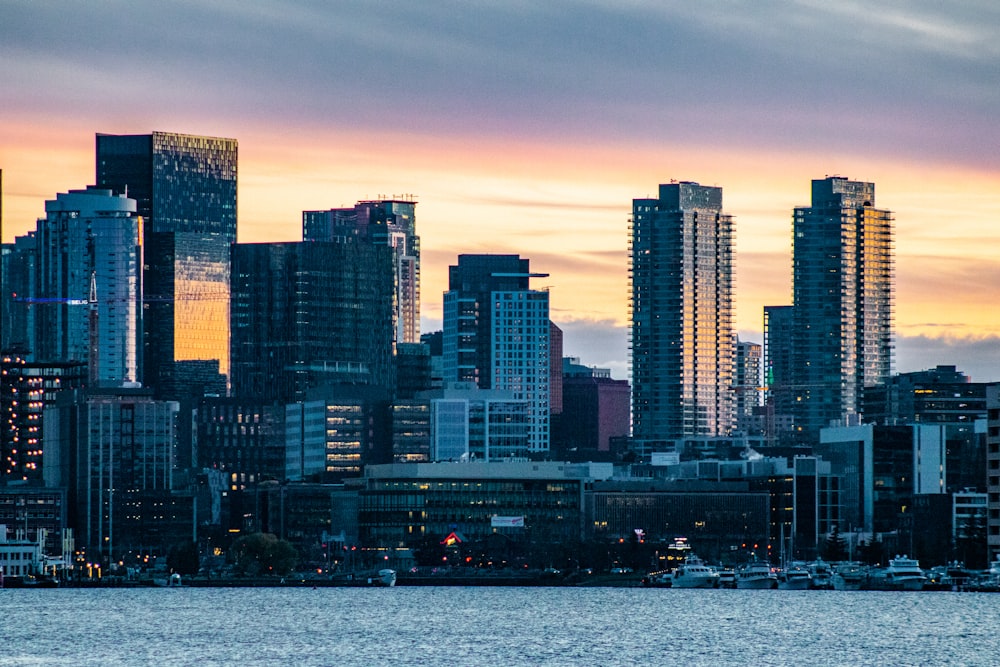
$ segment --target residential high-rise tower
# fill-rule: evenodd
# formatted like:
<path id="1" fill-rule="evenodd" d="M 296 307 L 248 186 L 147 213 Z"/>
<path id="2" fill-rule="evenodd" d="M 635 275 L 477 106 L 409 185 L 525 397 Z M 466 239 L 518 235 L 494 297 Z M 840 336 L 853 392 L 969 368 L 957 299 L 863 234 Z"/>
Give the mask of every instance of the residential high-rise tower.
<path id="1" fill-rule="evenodd" d="M 727 435 L 733 427 L 733 256 L 734 230 L 732 217 L 722 211 L 722 189 L 689 182 L 660 184 L 658 199 L 633 199 L 630 252 L 631 268 L 631 358 L 633 382 L 633 434 L 636 439 L 653 440 Z"/>
<path id="2" fill-rule="evenodd" d="M 343 241 L 363 240 L 392 247 L 394 251 L 395 291 L 395 307 L 394 318 L 396 343 L 418 343 L 420 339 L 420 247 L 415 225 L 415 200 L 410 197 L 359 201 L 354 207 L 328 210 L 303 212 L 303 241 Z"/>
<path id="3" fill-rule="evenodd" d="M 793 308 L 792 363 L 795 398 L 791 403 L 797 431 L 813 432 L 832 423 L 852 424 L 860 413 L 864 388 L 886 381 L 891 373 L 893 306 L 893 235 L 891 211 L 875 208 L 875 184 L 853 181 L 839 175 L 812 181 L 812 206 L 795 208 L 793 220 Z"/>

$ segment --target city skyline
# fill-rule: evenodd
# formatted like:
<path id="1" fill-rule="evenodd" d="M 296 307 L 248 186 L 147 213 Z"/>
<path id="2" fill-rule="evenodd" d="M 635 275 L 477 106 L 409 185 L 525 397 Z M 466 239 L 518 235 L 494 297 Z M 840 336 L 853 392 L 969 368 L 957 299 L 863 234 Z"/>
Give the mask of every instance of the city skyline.
<path id="1" fill-rule="evenodd" d="M 423 331 L 439 328 L 448 267 L 462 253 L 518 253 L 550 276 L 552 319 L 566 331 L 566 354 L 626 377 L 628 314 L 627 242 L 630 201 L 673 178 L 723 187 L 736 230 L 735 328 L 744 340 L 761 342 L 762 306 L 789 303 L 791 296 L 791 227 L 794 206 L 806 205 L 808 181 L 834 174 L 877 184 L 880 203 L 896 217 L 896 372 L 954 363 L 977 381 L 1000 380 L 1000 315 L 985 307 L 1000 285 L 994 226 L 1000 215 L 999 92 L 994 85 L 1000 11 L 984 1 L 945 9 L 923 2 L 900 9 L 804 3 L 715 8 L 638 2 L 625 6 L 597 3 L 550 3 L 545 6 L 412 8 L 405 4 L 348 8 L 305 3 L 204 7 L 50 7 L 8 3 L 0 49 L 7 65 L 0 77 L 7 98 L 0 125 L 4 243 L 32 229 L 48 198 L 93 183 L 94 134 L 162 131 L 233 137 L 240 141 L 239 241 L 250 242 L 299 240 L 302 211 L 351 206 L 358 200 L 411 193 L 420 204 Z M 141 44 L 120 39 L 138 24 L 150 31 Z"/>

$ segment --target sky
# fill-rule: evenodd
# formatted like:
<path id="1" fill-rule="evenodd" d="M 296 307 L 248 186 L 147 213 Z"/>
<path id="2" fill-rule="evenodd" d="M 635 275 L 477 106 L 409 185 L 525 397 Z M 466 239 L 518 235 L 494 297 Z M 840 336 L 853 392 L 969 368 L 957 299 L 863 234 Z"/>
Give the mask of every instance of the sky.
<path id="1" fill-rule="evenodd" d="M 532 271 L 550 274 L 532 287 L 549 289 L 553 319 L 564 331 L 564 353 L 625 379 L 628 366 L 628 239 L 631 199 L 656 195 L 658 184 L 682 179 L 723 187 L 724 207 L 736 223 L 736 326 L 742 339 L 762 343 L 762 307 L 791 303 L 791 209 L 809 204 L 810 180 L 834 174 L 876 183 L 876 206 L 895 213 L 895 371 L 904 372 L 954 364 L 977 381 L 1000 381 L 1000 148 L 1000 4 L 994 0 L 794 1 L 548 0 L 544 2 L 249 0 L 151 2 L 0 0 L 0 167 L 3 171 L 3 242 L 33 229 L 47 198 L 94 182 L 94 134 L 164 131 L 236 138 L 239 142 L 239 242 L 301 240 L 301 211 L 339 207 L 381 196 L 413 195 L 422 250 L 423 331 L 439 329 L 448 266 L 462 253 L 515 253 L 530 259 Z"/>

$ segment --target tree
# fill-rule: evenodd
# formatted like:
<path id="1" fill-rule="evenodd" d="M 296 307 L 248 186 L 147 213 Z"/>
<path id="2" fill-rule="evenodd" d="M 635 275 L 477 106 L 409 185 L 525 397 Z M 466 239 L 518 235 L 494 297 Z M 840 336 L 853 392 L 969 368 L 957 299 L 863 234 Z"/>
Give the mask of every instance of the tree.
<path id="1" fill-rule="evenodd" d="M 239 538 L 233 545 L 230 553 L 238 571 L 243 574 L 253 575 L 266 574 L 285 575 L 292 571 L 298 560 L 298 554 L 294 547 L 287 541 L 278 539 L 275 535 L 268 533 L 255 533 Z"/>
<path id="2" fill-rule="evenodd" d="M 848 551 L 846 541 L 839 531 L 838 527 L 834 525 L 831 533 L 826 536 L 821 548 L 821 556 L 824 560 L 834 562 L 848 560 Z"/>
<path id="3" fill-rule="evenodd" d="M 966 566 L 972 569 L 983 569 L 989 567 L 986 518 L 983 512 L 976 512 L 973 516 L 963 520 L 959 527 L 956 548 L 959 556 Z"/>
<path id="4" fill-rule="evenodd" d="M 170 549 L 167 556 L 167 565 L 170 571 L 183 575 L 194 575 L 198 573 L 200 565 L 200 556 L 197 544 L 191 541 L 175 544 Z"/>

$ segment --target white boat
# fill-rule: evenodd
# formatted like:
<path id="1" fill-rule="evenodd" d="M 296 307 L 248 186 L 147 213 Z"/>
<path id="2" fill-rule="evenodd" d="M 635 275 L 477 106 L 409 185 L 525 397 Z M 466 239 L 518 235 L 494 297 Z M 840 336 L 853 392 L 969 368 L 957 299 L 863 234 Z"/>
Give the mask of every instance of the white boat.
<path id="1" fill-rule="evenodd" d="M 831 578 L 831 582 L 834 590 L 843 591 L 854 591 L 861 590 L 866 582 L 867 578 L 867 571 L 860 563 L 846 562 L 838 565 L 835 569 Z"/>
<path id="2" fill-rule="evenodd" d="M 773 589 L 777 587 L 777 580 L 768 563 L 760 561 L 751 561 L 738 567 L 736 571 L 736 589 Z"/>
<path id="3" fill-rule="evenodd" d="M 378 580 L 377 578 L 378 585 L 392 587 L 396 585 L 397 574 L 394 569 L 385 568 L 378 571 Z"/>
<path id="4" fill-rule="evenodd" d="M 808 569 L 812 579 L 812 589 L 832 589 L 832 584 L 833 570 L 829 563 L 822 560 L 818 560 L 808 564 Z"/>
<path id="5" fill-rule="evenodd" d="M 695 555 L 691 554 L 686 557 L 683 563 L 675 569 L 671 578 L 671 587 L 676 588 L 716 588 L 719 584 L 719 574 Z"/>
<path id="6" fill-rule="evenodd" d="M 894 590 L 921 591 L 928 580 L 917 560 L 898 555 L 889 561 L 889 566 L 872 572 L 870 578 L 870 586 L 877 590 Z"/>
<path id="7" fill-rule="evenodd" d="M 807 567 L 801 563 L 792 563 L 777 573 L 777 587 L 781 590 L 806 590 L 812 587 L 812 577 Z"/>

